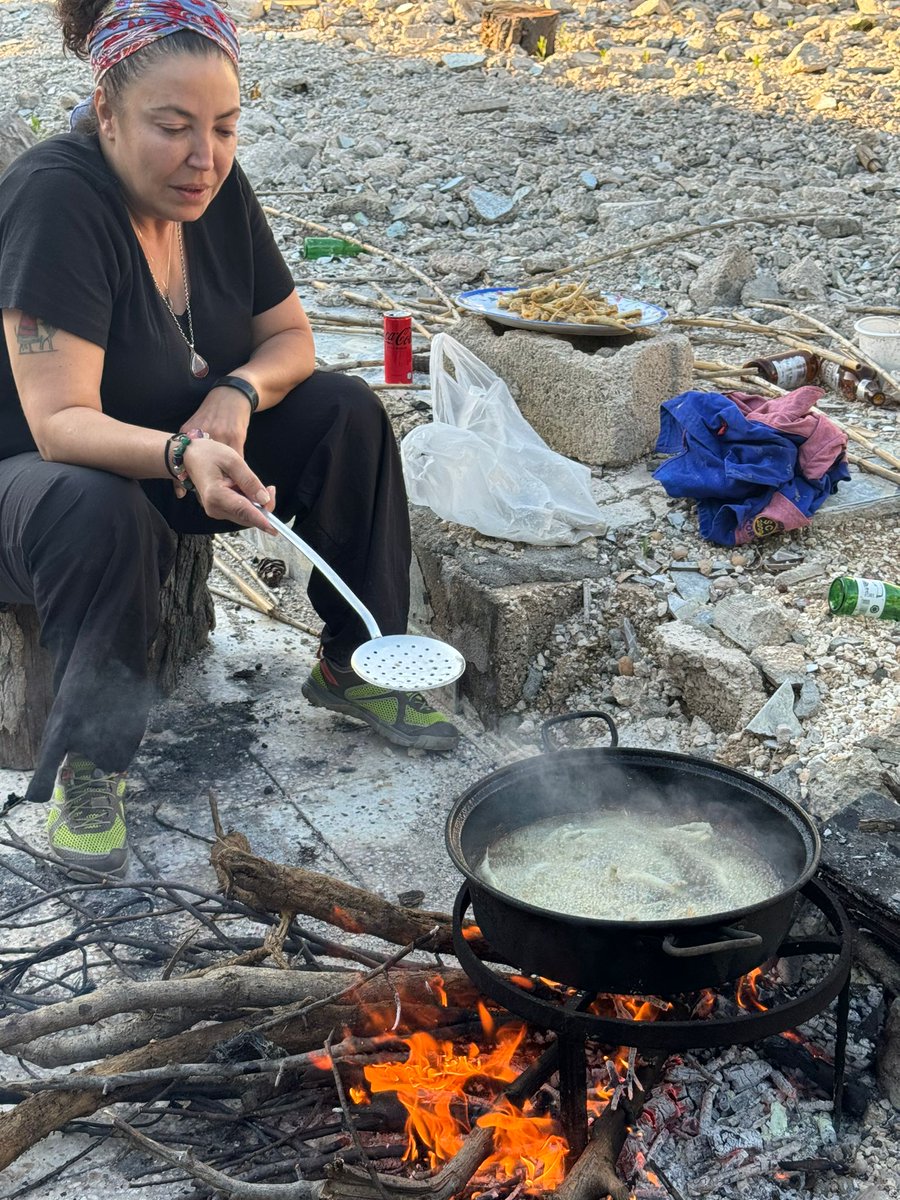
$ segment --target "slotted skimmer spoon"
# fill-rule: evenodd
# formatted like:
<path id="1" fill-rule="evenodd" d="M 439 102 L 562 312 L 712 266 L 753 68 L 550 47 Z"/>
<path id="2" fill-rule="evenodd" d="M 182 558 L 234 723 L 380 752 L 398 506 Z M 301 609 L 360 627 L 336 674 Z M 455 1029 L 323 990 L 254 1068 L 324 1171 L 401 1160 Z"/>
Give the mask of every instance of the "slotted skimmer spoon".
<path id="1" fill-rule="evenodd" d="M 466 664 L 463 655 L 450 645 L 437 639 L 411 635 L 383 635 L 372 613 L 325 560 L 296 533 L 271 513 L 257 505 L 276 530 L 310 560 L 362 619 L 371 638 L 356 649 L 351 658 L 351 667 L 360 677 L 373 685 L 399 691 L 425 691 L 451 684 L 463 674 Z"/>

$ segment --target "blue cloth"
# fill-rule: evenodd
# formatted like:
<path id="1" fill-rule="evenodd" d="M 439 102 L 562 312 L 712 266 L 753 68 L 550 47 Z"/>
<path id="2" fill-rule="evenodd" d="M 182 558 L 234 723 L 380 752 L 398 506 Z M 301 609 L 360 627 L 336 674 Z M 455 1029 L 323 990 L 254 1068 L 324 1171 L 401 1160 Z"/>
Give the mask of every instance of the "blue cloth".
<path id="1" fill-rule="evenodd" d="M 846 464 L 840 457 L 820 479 L 807 480 L 799 469 L 798 454 L 804 438 L 786 433 L 760 421 L 749 419 L 733 401 L 722 394 L 690 391 L 670 399 L 661 406 L 661 429 L 655 450 L 674 455 L 653 473 L 671 496 L 696 498 L 701 536 L 719 544 L 730 545 L 750 540 L 765 527 L 753 523 L 768 509 L 783 513 L 789 504 L 799 511 L 796 525 L 805 524 L 841 481 L 851 478 Z"/>

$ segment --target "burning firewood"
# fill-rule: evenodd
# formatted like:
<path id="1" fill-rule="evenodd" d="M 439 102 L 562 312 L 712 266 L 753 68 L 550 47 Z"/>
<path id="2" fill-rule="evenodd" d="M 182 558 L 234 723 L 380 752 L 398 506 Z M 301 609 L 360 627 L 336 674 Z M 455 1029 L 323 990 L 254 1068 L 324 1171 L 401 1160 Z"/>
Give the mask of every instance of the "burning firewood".
<path id="1" fill-rule="evenodd" d="M 632 1193 L 631 1187 L 621 1179 L 616 1170 L 616 1163 L 630 1127 L 638 1118 L 644 1099 L 662 1076 L 666 1059 L 663 1055 L 637 1071 L 638 1089 L 632 1098 L 625 1096 L 616 1107 L 607 1106 L 593 1125 L 588 1145 L 561 1186 L 553 1195 L 554 1200 L 600 1200 L 608 1196 L 613 1200 L 628 1200 Z"/>

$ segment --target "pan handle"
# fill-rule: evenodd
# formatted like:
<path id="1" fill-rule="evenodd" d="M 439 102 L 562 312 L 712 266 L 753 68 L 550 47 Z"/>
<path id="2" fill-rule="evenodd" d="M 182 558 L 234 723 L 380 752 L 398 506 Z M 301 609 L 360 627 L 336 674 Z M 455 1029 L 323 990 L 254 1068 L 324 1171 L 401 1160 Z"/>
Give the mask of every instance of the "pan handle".
<path id="1" fill-rule="evenodd" d="M 725 940 L 699 945 L 678 946 L 675 942 L 675 935 L 667 935 L 664 939 L 662 945 L 663 952 L 671 957 L 681 958 L 696 957 L 728 951 L 755 949 L 763 944 L 761 934 L 748 932 L 733 926 L 721 928 L 721 934 L 726 935 Z"/>
<path id="2" fill-rule="evenodd" d="M 599 718 L 604 721 L 610 730 L 611 748 L 615 748 L 618 743 L 618 730 L 613 720 L 607 713 L 596 710 L 586 710 L 567 713 L 553 717 L 544 722 L 541 727 L 541 737 L 544 751 L 549 752 L 559 751 L 562 747 L 555 737 L 550 734 L 550 730 L 555 726 L 575 720 L 590 718 Z"/>

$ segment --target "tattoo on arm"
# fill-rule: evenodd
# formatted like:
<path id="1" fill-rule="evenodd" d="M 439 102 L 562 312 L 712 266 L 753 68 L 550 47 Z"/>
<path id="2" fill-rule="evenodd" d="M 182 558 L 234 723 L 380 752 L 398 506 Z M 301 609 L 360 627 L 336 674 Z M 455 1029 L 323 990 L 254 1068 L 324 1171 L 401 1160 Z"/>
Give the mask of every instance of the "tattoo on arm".
<path id="1" fill-rule="evenodd" d="M 53 351 L 53 337 L 57 331 L 55 327 L 41 319 L 28 315 L 22 312 L 16 330 L 16 334 L 20 355 Z"/>

